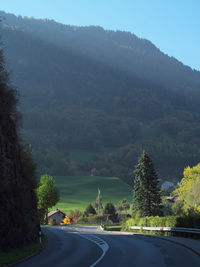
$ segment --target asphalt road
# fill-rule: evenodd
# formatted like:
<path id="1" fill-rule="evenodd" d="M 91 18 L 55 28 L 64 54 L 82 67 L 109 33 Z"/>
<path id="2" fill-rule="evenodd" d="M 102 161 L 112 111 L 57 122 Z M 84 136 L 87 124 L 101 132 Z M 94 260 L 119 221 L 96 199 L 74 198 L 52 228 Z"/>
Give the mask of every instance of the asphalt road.
<path id="1" fill-rule="evenodd" d="M 153 266 L 158 267 L 200 267 L 200 257 L 189 250 L 183 247 L 161 239 L 136 235 L 128 235 L 99 232 L 96 227 L 89 226 L 87 227 L 73 227 L 68 226 L 64 227 L 44 227 L 43 230 L 47 236 L 48 240 L 46 248 L 38 255 L 25 262 L 16 265 L 20 267 L 26 266 L 29 267 L 49 266 L 48 267 L 54 266 L 77 267 L 94 266 L 98 267 L 102 266 L 107 267 L 117 266 L 124 267 L 149 267 Z"/>

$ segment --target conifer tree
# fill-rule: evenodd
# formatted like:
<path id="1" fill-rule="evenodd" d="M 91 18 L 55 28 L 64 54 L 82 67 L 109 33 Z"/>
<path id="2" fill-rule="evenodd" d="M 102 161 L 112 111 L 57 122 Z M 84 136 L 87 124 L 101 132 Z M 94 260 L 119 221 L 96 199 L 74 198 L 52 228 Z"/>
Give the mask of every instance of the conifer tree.
<path id="1" fill-rule="evenodd" d="M 109 219 L 113 221 L 113 222 L 117 221 L 117 215 L 115 207 L 111 202 L 109 202 L 105 205 L 104 212 L 103 210 L 104 215 L 107 215 Z"/>
<path id="2" fill-rule="evenodd" d="M 153 163 L 148 155 L 145 151 L 143 151 L 134 172 L 135 176 L 134 182 L 133 199 L 133 214 L 137 214 L 137 211 L 142 217 L 145 216 L 152 216 L 161 215 L 162 213 L 161 199 L 160 192 L 158 185 L 158 180 L 157 175 L 154 168 Z"/>
<path id="3" fill-rule="evenodd" d="M 92 204 L 89 204 L 85 210 L 84 213 L 85 216 L 94 215 L 96 214 L 96 212 Z"/>
<path id="4" fill-rule="evenodd" d="M 3 52 L 0 49 L 0 253 L 3 251 L 8 251 L 14 248 L 19 248 L 31 243 L 39 240 L 38 230 L 39 226 L 37 211 L 37 205 L 35 191 L 37 184 L 35 172 L 35 167 L 29 154 L 25 152 L 19 140 L 17 128 L 17 119 L 16 102 L 17 104 L 16 92 L 10 84 L 8 74 L 4 66 Z"/>

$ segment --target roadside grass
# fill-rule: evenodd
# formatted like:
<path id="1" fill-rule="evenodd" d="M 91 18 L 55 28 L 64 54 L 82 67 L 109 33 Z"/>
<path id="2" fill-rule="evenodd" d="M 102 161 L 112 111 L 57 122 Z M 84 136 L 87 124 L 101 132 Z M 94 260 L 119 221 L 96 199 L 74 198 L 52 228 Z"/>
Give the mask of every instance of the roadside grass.
<path id="1" fill-rule="evenodd" d="M 106 226 L 104 230 L 107 231 L 121 231 L 121 228 L 123 227 L 119 226 L 107 226 L 107 228 Z"/>
<path id="2" fill-rule="evenodd" d="M 54 176 L 55 182 L 60 192 L 60 202 L 50 210 L 54 210 L 57 208 L 67 213 L 71 210 L 77 209 L 81 211 L 85 210 L 89 203 L 94 203 L 96 199 L 97 195 L 98 187 L 101 192 L 103 207 L 108 202 L 113 202 L 111 203 L 116 204 L 123 199 L 126 198 L 129 203 L 131 201 L 132 193 L 132 188 L 126 184 L 118 178 L 114 177 L 87 176 Z"/>
<path id="3" fill-rule="evenodd" d="M 0 253 L 0 267 L 1 267 L 5 266 L 9 264 L 13 264 L 17 262 L 33 255 L 38 253 L 39 251 L 43 249 L 46 243 L 46 239 L 44 234 L 42 232 L 42 243 L 40 243 L 38 242 L 18 250 L 13 250 L 9 252 L 5 253 Z"/>

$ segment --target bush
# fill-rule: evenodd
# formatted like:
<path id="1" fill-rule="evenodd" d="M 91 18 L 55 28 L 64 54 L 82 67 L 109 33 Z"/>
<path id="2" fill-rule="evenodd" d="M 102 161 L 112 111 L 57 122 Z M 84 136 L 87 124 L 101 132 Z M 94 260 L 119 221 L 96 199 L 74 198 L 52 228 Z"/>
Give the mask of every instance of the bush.
<path id="1" fill-rule="evenodd" d="M 157 227 L 176 227 L 195 228 L 200 228 L 200 216 L 194 215 L 189 215 L 185 216 L 176 216 L 158 217 L 159 216 L 152 217 L 141 217 L 143 218 L 137 217 L 129 219 L 127 218 L 123 220 L 122 225 L 122 230 L 128 231 L 131 229 L 128 227 L 132 226 L 136 226 Z"/>

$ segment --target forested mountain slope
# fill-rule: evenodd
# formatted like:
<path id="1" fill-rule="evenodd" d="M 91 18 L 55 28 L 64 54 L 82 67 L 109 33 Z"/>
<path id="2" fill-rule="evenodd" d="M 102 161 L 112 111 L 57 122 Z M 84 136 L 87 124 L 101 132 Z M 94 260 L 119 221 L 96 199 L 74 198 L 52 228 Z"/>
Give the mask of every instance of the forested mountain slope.
<path id="1" fill-rule="evenodd" d="M 100 27 L 83 27 L 67 26 L 48 20 L 40 20 L 18 17 L 1 12 L 0 16 L 5 18 L 1 24 L 1 33 L 7 56 L 8 66 L 12 66 L 14 77 L 13 82 L 19 89 L 21 93 L 21 109 L 24 115 L 24 128 L 23 137 L 27 143 L 31 143 L 34 154 L 42 169 L 58 175 L 64 175 L 70 173 L 70 163 L 68 157 L 68 150 L 75 148 L 105 152 L 115 148 L 115 154 L 101 158 L 83 167 L 84 171 L 98 165 L 99 170 L 105 169 L 114 175 L 120 172 L 124 174 L 130 171 L 142 149 L 147 149 L 155 162 L 161 176 L 178 176 L 186 164 L 194 164 L 198 161 L 200 156 L 199 143 L 200 125 L 199 127 L 200 73 L 184 65 L 174 58 L 170 58 L 153 45 L 150 41 L 139 38 L 133 34 L 125 32 L 106 31 Z M 124 161 L 127 155 L 131 155 L 131 159 Z"/>

